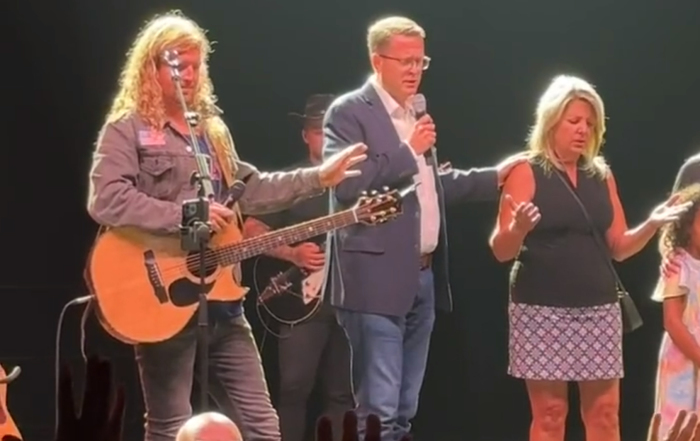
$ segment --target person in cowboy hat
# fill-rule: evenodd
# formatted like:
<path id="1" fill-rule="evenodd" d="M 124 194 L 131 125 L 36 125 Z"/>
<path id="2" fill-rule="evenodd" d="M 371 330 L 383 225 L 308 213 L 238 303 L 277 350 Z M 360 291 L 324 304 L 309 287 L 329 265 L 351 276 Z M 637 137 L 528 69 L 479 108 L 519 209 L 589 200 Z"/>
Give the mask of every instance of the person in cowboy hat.
<path id="1" fill-rule="evenodd" d="M 350 348 L 344 332 L 336 320 L 334 309 L 321 294 L 324 283 L 325 269 L 324 244 L 325 234 L 300 244 L 280 247 L 267 254 L 303 269 L 309 274 L 300 285 L 295 286 L 295 292 L 302 291 L 303 296 L 315 300 L 305 304 L 300 300 L 294 307 L 300 310 L 296 318 L 300 322 L 292 324 L 280 323 L 278 352 L 280 383 L 277 406 L 283 441 L 300 441 L 313 438 L 313 432 L 307 430 L 309 399 L 318 379 L 322 388 L 322 413 L 329 416 L 334 423 L 334 433 L 340 440 L 343 414 L 354 407 L 350 378 Z M 245 236 L 252 236 L 328 215 L 328 195 L 325 193 L 317 197 L 303 201 L 282 212 L 262 216 L 250 217 L 245 221 L 244 232 Z M 323 133 L 322 125 L 325 113 L 335 97 L 329 94 L 315 94 L 308 97 L 303 113 L 293 112 L 289 114 L 302 123 L 301 135 L 307 149 L 306 159 L 296 166 L 310 166 L 322 163 Z M 295 314 L 287 310 L 278 312 L 287 316 Z"/>
<path id="2" fill-rule="evenodd" d="M 303 124 L 302 133 L 302 138 L 307 147 L 310 164 L 316 165 L 322 162 L 323 133 L 322 129 L 323 119 L 326 111 L 336 96 L 329 94 L 313 94 L 308 97 L 303 114 L 292 112 L 289 115 L 301 120 Z"/>

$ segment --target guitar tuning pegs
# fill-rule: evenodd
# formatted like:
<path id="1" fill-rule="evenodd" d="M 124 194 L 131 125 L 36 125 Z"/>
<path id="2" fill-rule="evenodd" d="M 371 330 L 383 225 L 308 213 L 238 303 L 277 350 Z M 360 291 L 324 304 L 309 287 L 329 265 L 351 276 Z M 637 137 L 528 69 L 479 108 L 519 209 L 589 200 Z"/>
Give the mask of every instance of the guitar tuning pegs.
<path id="1" fill-rule="evenodd" d="M 362 191 L 361 194 L 361 196 L 366 196 L 368 195 L 367 191 Z"/>
<path id="2" fill-rule="evenodd" d="M 383 192 L 387 192 L 389 191 L 389 187 L 387 186 L 383 186 L 382 189 Z"/>
<path id="3" fill-rule="evenodd" d="M 372 190 L 370 194 L 372 196 L 376 196 L 378 194 L 377 190 Z"/>

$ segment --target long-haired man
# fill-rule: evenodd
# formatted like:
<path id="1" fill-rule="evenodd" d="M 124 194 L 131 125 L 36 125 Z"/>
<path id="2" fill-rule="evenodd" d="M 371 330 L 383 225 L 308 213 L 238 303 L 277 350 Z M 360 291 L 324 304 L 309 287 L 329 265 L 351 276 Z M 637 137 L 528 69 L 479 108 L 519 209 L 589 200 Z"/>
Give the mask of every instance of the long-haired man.
<path id="1" fill-rule="evenodd" d="M 160 234 L 178 233 L 182 201 L 196 197 L 196 187 L 189 182 L 196 165 L 184 111 L 178 97 L 170 66 L 163 58 L 164 51 L 177 51 L 182 90 L 188 109 L 200 115 L 195 134 L 203 152 L 209 155 L 215 197 L 210 205 L 209 218 L 215 232 L 238 220 L 241 214 L 257 214 L 280 210 L 304 198 L 312 196 L 352 175 L 347 169 L 365 158 L 363 145 L 355 145 L 318 167 L 299 169 L 286 173 L 262 173 L 252 166 L 239 160 L 229 130 L 220 116 L 208 70 L 208 57 L 211 48 L 204 31 L 195 23 L 178 12 L 155 17 L 144 26 L 130 49 L 120 80 L 120 87 L 99 136 L 90 175 L 89 214 L 100 224 L 107 227 L 134 227 Z M 242 308 L 242 302 L 212 302 L 209 306 L 209 353 L 212 372 L 212 386 L 221 389 L 238 411 L 247 440 L 280 440 L 278 417 L 271 405 L 256 346 Z M 173 441 L 179 428 L 192 414 L 190 399 L 197 340 L 196 319 L 171 339 L 162 342 L 134 345 L 146 407 L 146 441 Z M 236 180 L 245 181 L 245 192 L 231 210 L 221 203 Z M 236 277 L 240 280 L 240 267 L 235 268 Z"/>

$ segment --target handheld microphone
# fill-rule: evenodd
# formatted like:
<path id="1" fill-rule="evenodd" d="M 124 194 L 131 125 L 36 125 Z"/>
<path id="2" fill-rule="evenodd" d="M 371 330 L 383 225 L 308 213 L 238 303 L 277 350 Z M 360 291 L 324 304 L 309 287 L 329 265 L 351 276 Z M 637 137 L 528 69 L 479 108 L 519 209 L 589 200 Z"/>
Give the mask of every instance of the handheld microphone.
<path id="1" fill-rule="evenodd" d="M 412 106 L 415 114 L 416 120 L 420 119 L 422 117 L 427 114 L 427 100 L 423 94 L 419 93 L 414 96 L 412 100 Z M 436 157 L 434 152 L 435 148 L 434 146 L 430 146 L 432 147 L 424 153 L 425 158 L 427 159 Z"/>
<path id="2" fill-rule="evenodd" d="M 415 115 L 416 119 L 419 119 L 424 116 L 427 112 L 427 101 L 424 95 L 419 93 L 414 96 L 412 100 L 412 105 Z"/>

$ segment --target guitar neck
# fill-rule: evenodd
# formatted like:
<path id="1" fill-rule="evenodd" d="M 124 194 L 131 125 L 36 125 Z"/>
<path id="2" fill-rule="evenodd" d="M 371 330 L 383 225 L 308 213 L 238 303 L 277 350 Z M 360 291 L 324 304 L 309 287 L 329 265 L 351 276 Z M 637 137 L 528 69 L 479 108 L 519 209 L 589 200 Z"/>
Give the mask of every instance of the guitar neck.
<path id="1" fill-rule="evenodd" d="M 352 225 L 359 222 L 354 208 L 320 218 L 244 240 L 237 243 L 223 246 L 214 250 L 220 263 L 225 266 L 234 264 L 249 258 L 257 256 L 282 246 L 300 242 L 310 238 Z"/>

